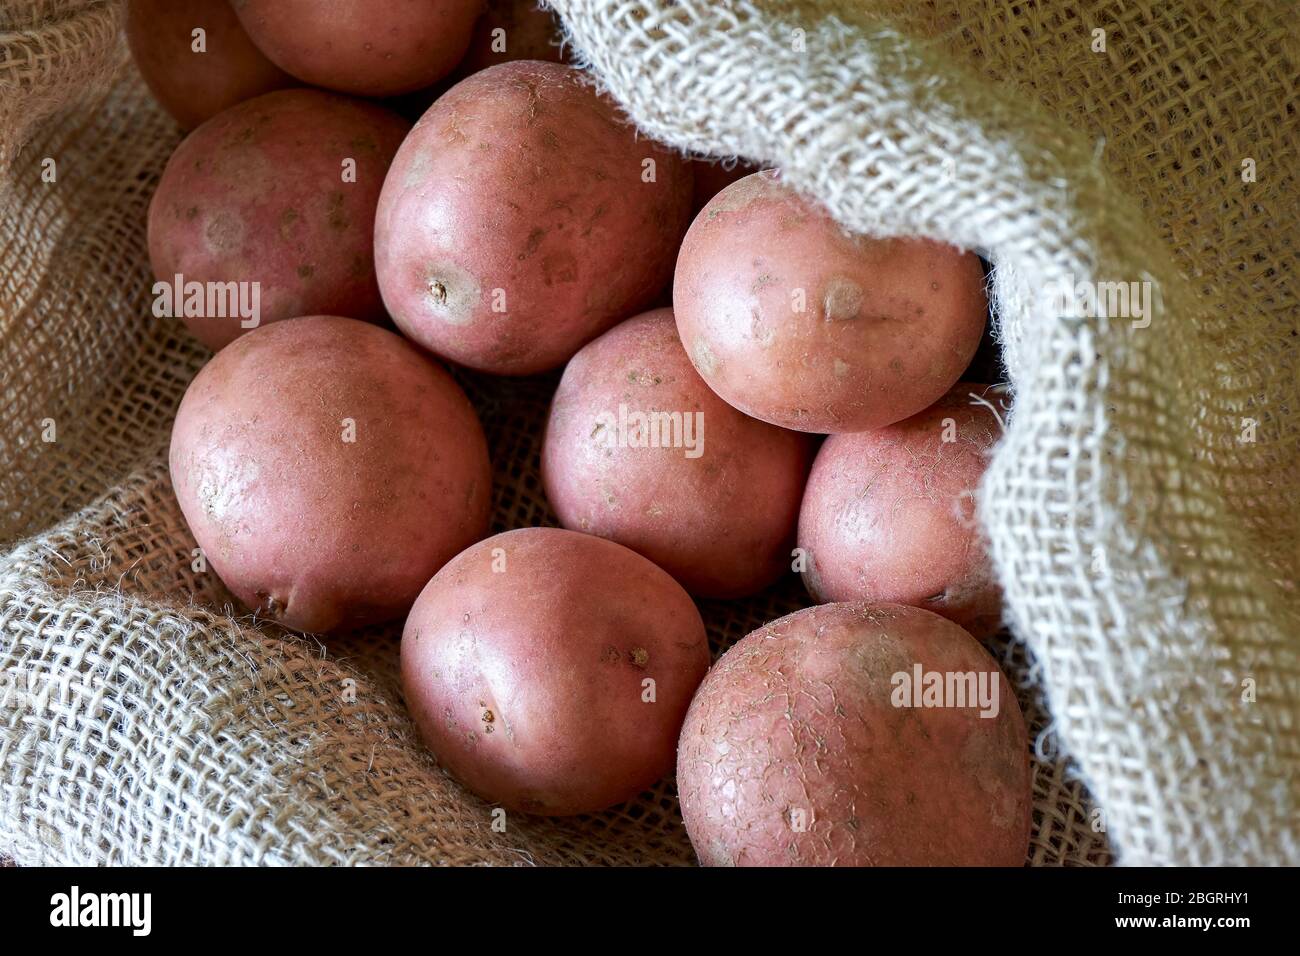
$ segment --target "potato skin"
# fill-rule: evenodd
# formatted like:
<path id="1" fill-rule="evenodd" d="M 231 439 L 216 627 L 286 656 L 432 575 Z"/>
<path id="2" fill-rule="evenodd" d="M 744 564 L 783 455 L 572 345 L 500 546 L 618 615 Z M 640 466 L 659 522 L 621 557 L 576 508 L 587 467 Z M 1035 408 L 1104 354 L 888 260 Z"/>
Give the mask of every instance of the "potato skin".
<path id="1" fill-rule="evenodd" d="M 170 453 L 171 478 L 183 515 L 212 568 L 243 604 L 296 630 L 323 632 L 384 621 L 406 612 L 434 570 L 487 531 L 491 475 L 483 431 L 465 395 L 444 370 L 395 334 L 366 323 L 339 317 L 315 316 L 286 321 L 254 331 L 218 354 L 200 371 L 184 395 L 173 429 Z M 345 438 L 349 420 L 355 424 L 354 441 Z"/>
<path id="2" fill-rule="evenodd" d="M 919 412 L 941 396 L 956 382 L 978 347 L 987 312 L 981 264 L 977 256 L 929 240 L 881 240 L 848 236 L 823 209 L 785 186 L 775 171 L 761 171 L 725 187 L 697 215 L 681 246 L 674 281 L 673 303 L 682 340 L 697 369 L 715 391 L 745 413 L 787 428 L 827 434 L 878 428 Z"/>
<path id="3" fill-rule="evenodd" d="M 556 15 L 539 7 L 536 0 L 488 0 L 485 10 L 475 23 L 465 55 L 454 72 L 460 79 L 499 63 L 521 60 L 564 62 L 559 44 L 560 24 Z M 496 30 L 504 31 L 505 51 L 497 52 L 493 48 Z"/>
<path id="4" fill-rule="evenodd" d="M 165 110 L 186 130 L 243 101 L 277 89 L 296 85 L 296 81 L 269 61 L 248 38 L 227 0 L 129 0 L 126 31 L 131 53 L 148 87 Z M 206 49 L 201 53 L 193 52 L 193 29 L 204 28 Z"/>
<path id="5" fill-rule="evenodd" d="M 410 92 L 428 86 L 450 73 L 465 53 L 474 21 L 483 9 L 483 0 L 329 0 L 232 0 L 233 8 L 254 43 L 284 71 L 308 83 L 351 94 L 378 97 Z"/>
<path id="6" fill-rule="evenodd" d="M 242 103 L 204 123 L 181 143 L 165 168 L 149 208 L 148 239 L 151 264 L 158 280 L 171 283 L 176 273 L 194 282 L 259 281 L 262 325 L 301 315 L 342 314 L 368 321 L 380 321 L 385 317 L 373 266 L 373 215 L 387 167 L 410 126 L 394 113 L 372 104 L 316 90 L 295 89 L 273 92 Z M 184 317 L 185 324 L 203 344 L 216 351 L 245 332 L 238 318 Z M 355 182 L 344 182 L 344 160 L 356 160 Z"/>
<path id="7" fill-rule="evenodd" d="M 703 623 L 691 599 L 665 571 L 615 542 L 560 529 L 526 528 L 500 534 L 474 545 L 446 565 L 428 584 L 410 612 L 402 638 L 401 665 L 405 699 L 423 739 L 444 767 L 479 796 L 512 809 L 543 815 L 569 815 L 602 809 L 635 795 L 671 770 L 678 732 L 690 699 L 708 667 L 709 652 Z M 643 701 L 645 679 L 654 680 L 654 702 Z"/>
<path id="8" fill-rule="evenodd" d="M 718 398 L 700 378 L 681 347 L 671 309 L 660 309 L 629 319 L 585 346 L 568 363 L 553 400 L 542 450 L 541 473 L 547 496 L 564 527 L 619 541 L 663 567 L 694 595 L 735 598 L 762 589 L 789 568 L 794 529 L 811 455 L 809 436 L 777 428 L 744 415 Z M 703 423 L 703 432 L 690 432 L 699 454 L 689 458 L 685 447 L 629 447 L 609 442 L 619 436 L 606 415 L 617 421 L 621 406 L 631 413 L 671 412 Z"/>
<path id="9" fill-rule="evenodd" d="M 652 302 L 671 276 L 675 251 L 691 211 L 691 175 L 683 159 L 636 136 L 571 67 L 552 63 L 519 61 L 495 65 L 460 82 L 431 106 L 399 150 L 383 188 L 376 220 L 376 267 L 385 302 L 395 322 L 408 337 L 445 358 L 479 370 L 508 375 L 534 374 L 561 364 L 589 340 Z M 642 183 L 643 159 L 655 161 L 655 182 Z"/>
<path id="10" fill-rule="evenodd" d="M 969 398 L 987 394 L 990 386 L 961 382 L 940 401 L 916 416 L 875 431 L 829 436 L 817 455 L 800 508 L 798 542 L 809 558 L 803 578 L 810 594 L 819 602 L 893 602 L 921 607 L 949 618 L 981 640 L 990 636 L 1001 627 L 1002 597 L 974 512 L 974 497 L 1001 429 L 992 411 Z"/>
<path id="11" fill-rule="evenodd" d="M 707 865 L 979 865 L 1020 866 L 1026 859 L 1031 821 L 1031 781 L 1025 725 L 1011 687 L 986 651 L 957 625 L 927 611 L 898 605 L 830 604 L 798 611 L 751 633 L 727 651 L 706 677 L 687 714 L 679 746 L 677 778 L 684 822 L 701 862 Z M 892 674 L 911 671 L 918 662 L 926 671 L 996 673 L 999 687 L 997 716 L 982 718 L 978 709 L 894 707 Z M 804 830 L 794 827 L 796 810 L 803 810 Z"/>

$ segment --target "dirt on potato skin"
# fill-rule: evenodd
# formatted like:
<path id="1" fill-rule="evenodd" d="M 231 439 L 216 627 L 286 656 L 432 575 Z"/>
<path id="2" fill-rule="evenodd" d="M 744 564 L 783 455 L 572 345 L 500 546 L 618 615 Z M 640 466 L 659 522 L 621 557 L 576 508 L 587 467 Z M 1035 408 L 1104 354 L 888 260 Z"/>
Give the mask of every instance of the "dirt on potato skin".
<path id="1" fill-rule="evenodd" d="M 684 824 L 702 863 L 709 865 L 1023 865 L 1028 851 L 1032 804 L 1028 741 L 1024 722 L 1010 686 L 987 651 L 957 626 L 924 610 L 896 605 L 830 604 L 799 611 L 751 633 L 723 655 L 702 684 L 686 717 L 679 745 L 677 778 Z M 999 712 L 995 718 L 980 717 L 976 709 L 894 707 L 894 674 L 911 672 L 918 662 L 928 671 L 984 672 L 997 675 Z"/>

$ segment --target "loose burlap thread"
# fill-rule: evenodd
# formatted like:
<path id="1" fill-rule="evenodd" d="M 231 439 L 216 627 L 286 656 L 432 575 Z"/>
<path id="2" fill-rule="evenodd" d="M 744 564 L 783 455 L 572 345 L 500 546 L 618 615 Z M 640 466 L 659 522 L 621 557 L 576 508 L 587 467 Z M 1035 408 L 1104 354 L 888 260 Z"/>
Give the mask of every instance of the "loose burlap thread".
<path id="1" fill-rule="evenodd" d="M 1035 742 L 1033 863 L 1270 863 L 1299 861 L 1296 650 L 1297 420 L 1294 331 L 1296 39 L 1284 3 L 1110 2 L 744 2 L 556 0 L 575 50 L 644 132 L 677 147 L 774 163 L 850 228 L 877 235 L 930 235 L 979 250 L 994 263 L 995 320 L 1016 403 L 981 493 L 980 513 L 1007 596 L 1012 635 L 993 646 L 1022 700 Z M 13 688 L 0 706 L 0 847 L 22 863 L 686 863 L 692 859 L 669 780 L 619 809 L 565 821 L 512 815 L 499 833 L 488 806 L 444 776 L 413 734 L 396 684 L 396 626 L 314 642 L 242 614 L 211 572 L 199 572 L 166 475 L 165 450 L 174 407 L 205 354 L 174 322 L 151 317 L 143 225 L 148 198 L 178 134 L 122 59 L 118 2 L 18 0 L 0 22 L 0 168 L 9 163 L 0 244 L 0 542 L 0 671 Z M 496 469 L 494 530 L 552 521 L 536 475 L 540 427 L 553 378 L 508 383 L 462 375 L 484 419 Z M 1157 283 L 1163 308 L 1145 328 L 1126 318 L 1065 318 L 1044 308 L 1041 289 L 1062 276 Z M 807 601 L 794 578 L 752 601 L 703 603 L 715 649 Z M 1242 160 L 1254 160 L 1256 181 L 1242 182 Z M 1105 30 L 1106 50 L 1094 52 L 1093 28 Z"/>

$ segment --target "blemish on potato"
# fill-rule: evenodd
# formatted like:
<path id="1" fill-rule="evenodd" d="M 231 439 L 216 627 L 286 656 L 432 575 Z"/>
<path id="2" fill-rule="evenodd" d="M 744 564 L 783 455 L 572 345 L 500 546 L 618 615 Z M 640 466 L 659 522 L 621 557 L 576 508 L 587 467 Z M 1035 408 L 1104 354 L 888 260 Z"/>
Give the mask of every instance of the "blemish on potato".
<path id="1" fill-rule="evenodd" d="M 640 647 L 636 647 L 629 650 L 628 655 L 629 663 L 638 668 L 643 669 L 647 666 L 649 659 L 649 652 L 644 648 Z"/>
<path id="2" fill-rule="evenodd" d="M 211 251 L 219 253 L 228 251 L 238 246 L 244 236 L 244 223 L 235 215 L 228 212 L 220 212 L 209 221 L 204 233 L 206 243 Z"/>
<path id="3" fill-rule="evenodd" d="M 527 237 L 523 251 L 517 255 L 517 260 L 522 261 L 530 257 L 537 252 L 546 234 L 545 230 L 539 227 L 531 230 Z"/>
<path id="4" fill-rule="evenodd" d="M 706 377 L 715 373 L 719 364 L 707 342 L 702 339 L 697 339 L 692 348 L 692 358 L 699 371 Z"/>
<path id="5" fill-rule="evenodd" d="M 255 593 L 259 603 L 256 612 L 277 620 L 286 608 L 281 601 L 269 592 L 260 590 Z"/>
<path id="6" fill-rule="evenodd" d="M 426 272 L 423 298 L 430 311 L 440 319 L 452 325 L 467 325 L 472 321 L 474 310 L 481 296 L 481 291 L 477 282 L 467 273 L 453 265 L 442 263 Z"/>
<path id="7" fill-rule="evenodd" d="M 542 261 L 543 278 L 545 285 L 550 286 L 557 284 L 575 282 L 578 277 L 577 259 L 572 252 L 565 251 L 544 257 Z"/>
<path id="8" fill-rule="evenodd" d="M 836 276 L 829 280 L 823 298 L 823 314 L 827 321 L 848 321 L 859 317 L 863 300 L 863 289 L 858 283 L 846 277 Z"/>

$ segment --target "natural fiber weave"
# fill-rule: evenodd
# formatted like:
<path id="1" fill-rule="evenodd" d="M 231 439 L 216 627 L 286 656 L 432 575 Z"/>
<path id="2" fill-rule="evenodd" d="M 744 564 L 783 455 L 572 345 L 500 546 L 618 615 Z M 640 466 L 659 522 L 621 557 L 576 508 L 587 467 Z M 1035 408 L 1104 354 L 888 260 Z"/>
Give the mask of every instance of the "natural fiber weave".
<path id="1" fill-rule="evenodd" d="M 680 147 L 773 162 L 850 227 L 877 234 L 927 234 L 977 249 L 994 262 L 998 326 L 1017 404 L 981 499 L 1017 639 L 995 647 L 1019 693 L 1038 746 L 1031 863 L 1107 863 L 1113 845 L 1125 862 L 1300 862 L 1300 735 L 1295 598 L 1300 400 L 1294 373 L 1296 220 L 1296 38 L 1282 3 L 1140 2 L 763 2 L 556 0 L 576 47 L 645 132 Z M 561 822 L 511 815 L 505 833 L 494 832 L 489 808 L 443 776 L 416 741 L 397 694 L 395 627 L 317 643 L 229 613 L 229 598 L 213 575 L 191 570 L 192 542 L 168 486 L 164 454 L 174 407 L 204 355 L 173 321 L 152 318 L 143 231 L 146 202 L 178 134 L 127 71 L 100 102 L 45 122 L 15 163 L 0 229 L 0 542 L 30 536 L 0 561 L 0 676 L 56 679 L 48 698 L 0 700 L 0 848 L 20 862 L 241 863 L 679 863 L 692 859 L 668 783 L 615 811 Z M 515 383 L 462 377 L 484 416 L 497 473 L 495 530 L 549 521 L 536 470 L 540 423 L 553 379 Z M 1042 284 L 1068 271 L 1077 278 L 1158 279 L 1164 307 L 1147 329 L 1116 319 L 1065 319 L 1042 308 Z M 116 3 L 17 1 L 39 60 L 102 62 L 103 52 L 63 50 L 66 24 Z M 753 601 L 704 605 L 716 649 L 807 600 L 795 578 Z M 0 149 L 17 143 L 14 121 L 99 87 L 92 69 L 78 83 L 2 90 Z M 1108 29 L 1108 53 L 1090 52 L 1092 25 Z M 44 156 L 58 159 L 58 184 L 40 182 Z M 1240 182 L 1242 158 L 1256 159 L 1259 181 Z M 1255 442 L 1240 442 L 1242 417 L 1258 420 Z M 1242 702 L 1242 679 L 1256 681 L 1257 701 Z M 0 77 L 13 61 L 5 35 Z M 1094 808 L 1074 766 L 1100 800 Z M 50 418 L 58 441 L 41 441 Z"/>

